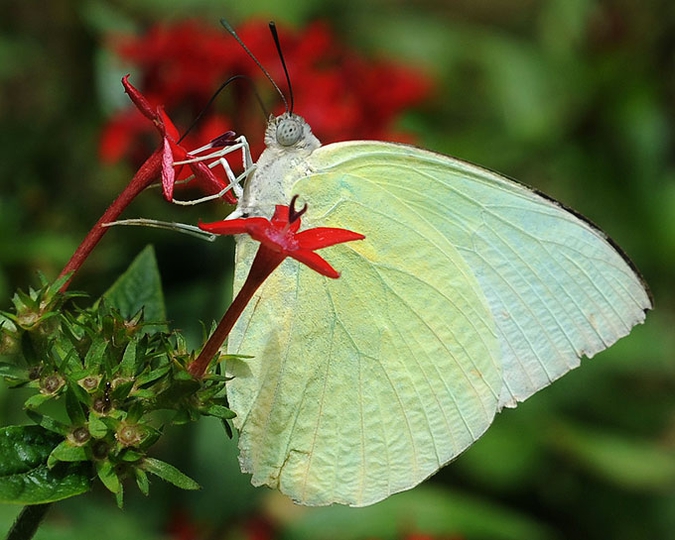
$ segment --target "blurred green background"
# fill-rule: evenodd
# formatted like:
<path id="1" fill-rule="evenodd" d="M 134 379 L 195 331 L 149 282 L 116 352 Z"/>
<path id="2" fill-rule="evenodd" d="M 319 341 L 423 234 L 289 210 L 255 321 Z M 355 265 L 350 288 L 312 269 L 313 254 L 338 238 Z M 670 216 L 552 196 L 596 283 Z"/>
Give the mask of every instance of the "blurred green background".
<path id="1" fill-rule="evenodd" d="M 0 21 L 0 309 L 7 309 L 13 289 L 34 284 L 36 269 L 54 278 L 84 235 L 133 173 L 127 166 L 102 167 L 96 153 L 101 130 L 115 103 L 126 103 L 118 79 L 134 68 L 116 63 L 106 41 L 111 32 L 139 32 L 157 22 L 197 17 L 215 26 L 223 15 L 236 25 L 254 17 L 272 18 L 300 30 L 312 20 L 327 20 L 340 42 L 367 57 L 386 57 L 424 69 L 437 82 L 432 97 L 399 120 L 421 146 L 479 163 L 539 188 L 597 222 L 630 255 L 652 288 L 657 309 L 630 336 L 513 410 L 502 412 L 486 435 L 456 461 L 420 487 L 367 509 L 295 507 L 270 489 L 253 489 L 236 464 L 236 446 L 217 423 L 207 421 L 172 431 L 158 453 L 187 472 L 205 487 L 200 493 L 187 493 L 156 482 L 147 500 L 130 488 L 124 512 L 117 511 L 111 496 L 101 491 L 57 504 L 37 538 L 158 539 L 446 539 L 675 538 L 675 304 L 672 273 L 675 266 L 675 3 L 669 0 L 370 0 L 248 0 L 244 2 L 205 0 L 3 0 Z M 77 277 L 75 288 L 95 296 L 103 292 L 147 242 L 156 245 L 166 291 L 169 319 L 194 337 L 201 335 L 201 323 L 221 316 L 229 293 L 231 246 L 226 240 L 213 244 L 155 229 L 112 230 Z M 171 210 L 156 197 L 148 197 L 136 203 L 129 216 L 166 216 Z M 4 387 L 0 391 L 0 416 L 4 424 L 26 421 Z M 219 218 L 216 208 L 179 214 L 182 221 Z M 0 520 L 5 530 L 18 508 L 0 505 Z"/>

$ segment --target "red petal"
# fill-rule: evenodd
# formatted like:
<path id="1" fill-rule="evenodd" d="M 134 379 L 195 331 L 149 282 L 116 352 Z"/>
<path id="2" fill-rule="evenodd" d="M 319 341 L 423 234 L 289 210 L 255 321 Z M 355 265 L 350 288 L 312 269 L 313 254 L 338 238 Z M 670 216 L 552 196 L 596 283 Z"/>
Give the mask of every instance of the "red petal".
<path id="1" fill-rule="evenodd" d="M 209 223 L 199 223 L 199 228 L 211 233 L 225 235 L 229 235 L 247 233 L 257 225 L 261 227 L 269 227 L 269 222 L 264 218 L 236 218 L 238 219 L 225 220 Z"/>
<path id="2" fill-rule="evenodd" d="M 126 92 L 134 104 L 143 115 L 154 121 L 157 117 L 157 113 L 144 96 L 132 85 L 128 81 L 129 75 L 123 76 L 122 83 Z"/>
<path id="3" fill-rule="evenodd" d="M 318 254 L 308 250 L 298 250 L 287 254 L 291 257 L 306 265 L 313 270 L 325 276 L 335 279 L 339 277 L 340 275 L 329 263 Z"/>
<path id="4" fill-rule="evenodd" d="M 319 227 L 303 231 L 295 235 L 296 240 L 302 249 L 313 250 L 319 249 L 341 243 L 357 240 L 361 240 L 366 237 L 362 234 L 344 229 L 336 228 Z"/>
<path id="5" fill-rule="evenodd" d="M 171 202 L 173 198 L 173 194 L 175 181 L 175 172 L 173 166 L 173 154 L 170 142 L 165 137 L 163 140 L 162 163 L 162 179 L 163 193 L 167 201 Z"/>
<path id="6" fill-rule="evenodd" d="M 158 116 L 161 120 L 164 127 L 163 135 L 167 136 L 173 141 L 177 141 L 180 136 L 179 132 L 175 125 L 168 116 L 162 106 L 157 107 Z"/>

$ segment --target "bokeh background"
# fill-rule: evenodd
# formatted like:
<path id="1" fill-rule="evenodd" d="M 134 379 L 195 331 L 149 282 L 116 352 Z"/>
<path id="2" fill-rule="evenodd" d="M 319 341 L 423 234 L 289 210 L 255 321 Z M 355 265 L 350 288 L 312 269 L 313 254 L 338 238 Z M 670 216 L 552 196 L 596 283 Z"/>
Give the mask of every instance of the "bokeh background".
<path id="1" fill-rule="evenodd" d="M 120 56 L 119 44 L 157 28 L 191 19 L 224 36 L 223 65 L 242 52 L 217 24 L 225 16 L 236 28 L 257 20 L 262 28 L 253 47 L 284 87 L 264 23 L 276 19 L 292 43 L 302 43 L 314 23 L 330 30 L 329 56 L 366 71 L 345 70 L 346 86 L 365 99 L 361 136 L 373 135 L 372 120 L 395 86 L 392 72 L 367 86 L 368 66 L 388 62 L 426 90 L 395 113 L 377 136 L 408 141 L 490 167 L 542 190 L 594 220 L 630 255 L 652 288 L 657 309 L 628 337 L 521 405 L 499 415 L 489 432 L 461 457 L 422 486 L 366 509 L 296 507 L 272 490 L 251 488 L 248 477 L 238 472 L 235 441 L 228 440 L 220 424 L 207 421 L 171 431 L 156 453 L 184 470 L 205 487 L 199 493 L 183 492 L 155 481 L 148 499 L 129 486 L 124 512 L 103 489 L 56 505 L 37 538 L 48 539 L 385 539 L 598 539 L 675 538 L 675 309 L 673 278 L 675 263 L 675 3 L 666 0 L 318 0 L 224 2 L 219 0 L 2 0 L 0 23 L 0 309 L 7 309 L 12 291 L 34 284 L 37 269 L 54 278 L 91 225 L 130 178 L 147 135 L 134 132 L 132 150 L 111 161 L 102 155 L 102 136 L 128 104 L 118 79 L 128 72 L 143 90 L 154 83 L 146 65 Z M 224 239 L 212 245 L 171 232 L 123 228 L 111 231 L 79 274 L 74 286 L 95 296 L 103 292 L 147 243 L 155 244 L 166 291 L 168 317 L 197 343 L 205 323 L 221 316 L 230 293 L 232 245 Z M 246 84 L 226 89 L 218 106 L 231 111 L 232 124 L 259 148 L 265 118 L 256 108 Z M 140 198 L 126 215 L 189 222 L 220 218 L 227 209 L 219 204 L 177 210 L 152 193 Z M 356 109 L 330 100 L 313 110 L 314 122 L 340 123 Z M 298 114 L 325 81 L 292 71 L 298 97 Z M 0 391 L 0 419 L 5 424 L 27 421 L 4 387 Z M 260 81 L 256 84 L 268 108 L 278 108 L 278 98 Z M 0 523 L 6 529 L 19 508 L 0 505 Z M 359 122 L 353 121 L 345 138 L 359 137 Z M 175 120 L 184 128 L 190 122 L 185 107 Z M 190 52 L 192 43 L 175 39 L 176 48 Z M 200 70 L 194 69 L 189 80 L 200 81 Z M 236 69 L 254 74 L 250 65 Z"/>

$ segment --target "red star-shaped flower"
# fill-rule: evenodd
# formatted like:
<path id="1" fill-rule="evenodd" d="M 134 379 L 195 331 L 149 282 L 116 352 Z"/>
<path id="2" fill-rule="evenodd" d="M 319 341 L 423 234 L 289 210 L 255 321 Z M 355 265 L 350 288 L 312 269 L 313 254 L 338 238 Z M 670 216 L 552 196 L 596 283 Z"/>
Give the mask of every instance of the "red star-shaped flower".
<path id="1" fill-rule="evenodd" d="M 339 274 L 327 261 L 317 254 L 315 250 L 346 242 L 364 239 L 364 234 L 338 228 L 320 227 L 298 232 L 301 224 L 300 216 L 308 209 L 306 205 L 299 211 L 295 210 L 296 195 L 288 206 L 277 205 L 274 215 L 271 219 L 259 217 L 240 218 L 199 225 L 202 230 L 212 233 L 224 235 L 237 234 L 247 234 L 261 243 L 251 266 L 247 278 L 217 327 L 196 359 L 188 367 L 189 372 L 196 378 L 201 378 L 220 349 L 237 319 L 262 283 L 286 257 L 291 257 L 323 275 L 332 278 L 338 278 Z"/>
<path id="2" fill-rule="evenodd" d="M 178 130 L 161 106 L 154 108 L 149 102 L 128 80 L 128 75 L 121 80 L 125 90 L 136 107 L 143 115 L 154 123 L 162 137 L 161 160 L 161 172 L 163 192 L 166 199 L 172 202 L 176 175 L 173 163 L 194 159 L 192 155 L 179 144 L 179 134 Z M 228 186 L 202 161 L 193 161 L 187 164 L 197 180 L 208 194 L 216 194 L 224 190 Z M 236 199 L 231 191 L 227 191 L 224 195 L 225 200 L 232 204 L 236 204 Z M 220 145 L 227 144 L 227 138 L 222 137 L 218 139 Z"/>
<path id="3" fill-rule="evenodd" d="M 270 220 L 260 217 L 240 218 L 209 223 L 200 223 L 199 227 L 205 231 L 219 235 L 248 234 L 255 240 L 261 242 L 260 252 L 269 252 L 264 256 L 275 260 L 279 259 L 279 264 L 285 257 L 291 257 L 306 265 L 321 274 L 333 278 L 338 278 L 339 274 L 328 262 L 315 252 L 315 250 L 341 243 L 365 238 L 362 234 L 339 228 L 320 227 L 298 232 L 301 224 L 300 216 L 306 211 L 307 206 L 297 212 L 294 207 L 297 196 L 291 202 L 290 206 L 277 205 L 274 216 Z"/>

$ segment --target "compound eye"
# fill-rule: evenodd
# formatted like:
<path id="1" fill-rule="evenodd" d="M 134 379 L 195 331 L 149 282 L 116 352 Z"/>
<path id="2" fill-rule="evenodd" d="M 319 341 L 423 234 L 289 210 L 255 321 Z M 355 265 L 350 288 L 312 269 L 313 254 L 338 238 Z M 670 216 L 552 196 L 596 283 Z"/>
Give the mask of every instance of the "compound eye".
<path id="1" fill-rule="evenodd" d="M 293 145 L 299 141 L 302 135 L 302 125 L 298 121 L 291 119 L 284 119 L 277 125 L 276 136 L 277 142 L 282 146 L 288 147 Z"/>

